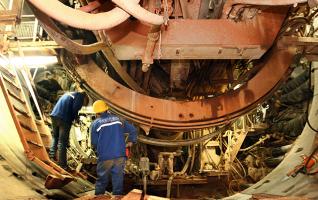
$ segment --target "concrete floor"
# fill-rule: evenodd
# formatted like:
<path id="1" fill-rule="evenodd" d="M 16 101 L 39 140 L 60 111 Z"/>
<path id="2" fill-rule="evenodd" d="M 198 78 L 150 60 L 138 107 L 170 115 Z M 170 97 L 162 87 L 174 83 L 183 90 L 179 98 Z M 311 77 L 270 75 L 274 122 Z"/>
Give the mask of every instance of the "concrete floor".
<path id="1" fill-rule="evenodd" d="M 12 172 L 10 167 L 6 161 L 1 157 L 0 160 L 0 199 L 7 200 L 30 200 L 47 199 L 41 195 L 34 190 L 30 189 L 32 188 L 23 180 L 28 177 L 21 177 L 16 175 Z"/>

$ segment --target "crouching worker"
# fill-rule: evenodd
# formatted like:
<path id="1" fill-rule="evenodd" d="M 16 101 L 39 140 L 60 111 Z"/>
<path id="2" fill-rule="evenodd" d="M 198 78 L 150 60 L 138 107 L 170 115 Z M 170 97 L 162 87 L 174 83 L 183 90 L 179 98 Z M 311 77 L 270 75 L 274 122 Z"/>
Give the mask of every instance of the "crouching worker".
<path id="1" fill-rule="evenodd" d="M 55 154 L 58 149 L 58 163 L 62 168 L 67 169 L 67 147 L 69 143 L 69 135 L 70 129 L 74 120 L 78 118 L 78 112 L 84 104 L 85 107 L 89 102 L 89 98 L 85 92 L 68 92 L 61 96 L 56 104 L 53 109 L 50 115 L 52 119 L 52 125 L 53 133 L 52 142 L 49 154 L 51 159 L 55 159 Z"/>
<path id="2" fill-rule="evenodd" d="M 101 195 L 105 193 L 110 177 L 111 177 L 113 189 L 112 192 L 113 195 L 122 195 L 123 193 L 124 167 L 125 167 L 126 155 L 125 151 L 126 147 L 125 142 L 125 137 L 124 133 L 129 133 L 127 146 L 132 146 L 132 143 L 135 143 L 137 139 L 137 132 L 135 127 L 126 121 L 123 121 L 118 117 L 110 112 L 108 106 L 105 102 L 101 100 L 97 100 L 93 105 L 93 111 L 97 114 L 97 119 L 92 123 L 91 130 L 91 141 L 92 145 L 97 152 L 98 159 L 97 168 L 97 178 L 95 190 L 95 195 Z"/>

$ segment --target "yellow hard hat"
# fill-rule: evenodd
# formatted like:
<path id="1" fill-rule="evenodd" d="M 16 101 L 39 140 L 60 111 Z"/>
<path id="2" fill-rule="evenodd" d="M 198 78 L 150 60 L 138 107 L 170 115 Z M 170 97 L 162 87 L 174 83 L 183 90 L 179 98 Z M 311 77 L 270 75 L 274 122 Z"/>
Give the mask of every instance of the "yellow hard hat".
<path id="1" fill-rule="evenodd" d="M 98 100 L 94 102 L 93 105 L 93 111 L 96 113 L 102 113 L 108 110 L 109 108 L 107 104 L 102 100 Z"/>

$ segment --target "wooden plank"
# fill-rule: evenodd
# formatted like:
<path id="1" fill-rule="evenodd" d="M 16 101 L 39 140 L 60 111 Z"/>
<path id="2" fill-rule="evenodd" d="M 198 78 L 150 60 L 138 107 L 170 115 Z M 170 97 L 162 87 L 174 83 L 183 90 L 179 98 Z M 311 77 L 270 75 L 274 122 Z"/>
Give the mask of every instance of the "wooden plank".
<path id="1" fill-rule="evenodd" d="M 267 194 L 253 194 L 251 200 L 310 200 L 310 199 L 305 197 L 301 197 L 283 196 Z"/>
<path id="2" fill-rule="evenodd" d="M 176 178 L 172 180 L 172 185 L 186 185 L 203 184 L 207 184 L 208 182 L 207 178 L 194 178 L 184 179 Z M 148 180 L 147 183 L 149 185 L 167 185 L 168 180 L 166 179 L 161 179 L 156 181 Z M 141 185 L 144 183 L 140 182 L 138 183 Z"/>
<path id="3" fill-rule="evenodd" d="M 140 190 L 135 189 L 131 191 L 127 194 L 127 195 L 122 198 L 122 200 L 139 200 L 143 198 L 141 198 L 142 196 L 142 191 Z"/>
<path id="4" fill-rule="evenodd" d="M 137 189 L 133 189 L 133 190 L 129 192 L 126 196 L 125 196 L 120 200 L 141 200 L 139 199 L 148 200 L 168 200 L 168 198 L 158 197 L 159 196 L 145 195 L 142 199 L 142 191 Z"/>

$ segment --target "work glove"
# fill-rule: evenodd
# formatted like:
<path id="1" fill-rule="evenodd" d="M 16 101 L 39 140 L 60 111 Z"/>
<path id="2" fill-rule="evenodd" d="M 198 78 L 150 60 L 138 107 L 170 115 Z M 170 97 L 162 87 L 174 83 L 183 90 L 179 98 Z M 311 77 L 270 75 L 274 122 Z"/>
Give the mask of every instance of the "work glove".
<path id="1" fill-rule="evenodd" d="M 133 145 L 133 143 L 132 142 L 128 142 L 126 145 L 126 147 L 132 147 Z"/>
<path id="2" fill-rule="evenodd" d="M 76 118 L 73 123 L 74 126 L 80 126 L 80 122 L 79 118 Z"/>

